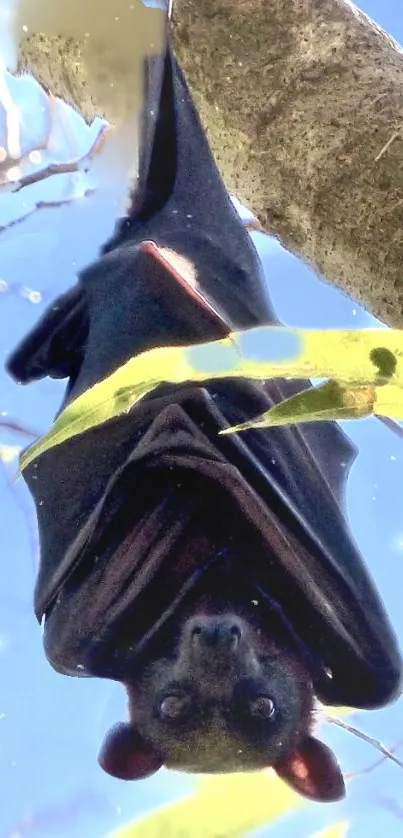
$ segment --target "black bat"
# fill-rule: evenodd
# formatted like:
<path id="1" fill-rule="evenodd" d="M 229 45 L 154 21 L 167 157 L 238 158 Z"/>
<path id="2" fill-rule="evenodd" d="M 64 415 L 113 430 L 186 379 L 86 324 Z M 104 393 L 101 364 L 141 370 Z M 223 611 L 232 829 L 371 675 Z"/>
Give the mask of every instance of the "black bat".
<path id="1" fill-rule="evenodd" d="M 350 533 L 344 514 L 344 484 L 355 451 L 338 426 L 330 422 L 243 432 L 239 435 L 219 436 L 219 430 L 262 413 L 272 405 L 310 385 L 281 379 L 260 385 L 235 379 L 207 385 L 161 386 L 128 413 L 80 435 L 38 457 L 23 475 L 36 502 L 42 558 L 34 597 L 38 621 L 44 619 L 44 644 L 48 659 L 59 673 L 115 679 L 128 688 L 130 721 L 110 731 L 99 758 L 107 772 L 126 779 L 145 777 L 164 765 L 189 772 L 250 770 L 270 765 L 300 793 L 317 800 L 335 800 L 344 794 L 343 776 L 332 752 L 312 735 L 315 701 L 366 708 L 383 706 L 395 698 L 401 687 L 402 659 L 385 610 Z M 270 304 L 258 256 L 233 207 L 218 172 L 181 71 L 169 48 L 160 61 L 148 62 L 140 177 L 128 217 L 121 219 L 99 259 L 82 272 L 75 287 L 57 300 L 8 361 L 9 372 L 23 384 L 45 376 L 69 378 L 64 406 L 137 354 L 154 346 L 189 344 L 220 338 L 237 329 L 278 322 Z"/>

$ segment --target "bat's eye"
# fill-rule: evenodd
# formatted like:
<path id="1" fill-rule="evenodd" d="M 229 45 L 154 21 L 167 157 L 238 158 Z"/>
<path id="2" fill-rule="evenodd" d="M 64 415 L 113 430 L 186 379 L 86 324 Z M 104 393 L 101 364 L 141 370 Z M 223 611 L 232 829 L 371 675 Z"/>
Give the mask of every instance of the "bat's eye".
<path id="1" fill-rule="evenodd" d="M 273 700 L 269 696 L 265 695 L 259 695 L 249 701 L 250 712 L 252 716 L 256 718 L 267 719 L 272 719 L 275 714 L 275 706 Z"/>
<path id="2" fill-rule="evenodd" d="M 171 694 L 173 695 L 168 695 L 161 701 L 159 709 L 162 718 L 168 721 L 179 721 L 185 716 L 189 708 L 189 700 L 186 696 Z"/>

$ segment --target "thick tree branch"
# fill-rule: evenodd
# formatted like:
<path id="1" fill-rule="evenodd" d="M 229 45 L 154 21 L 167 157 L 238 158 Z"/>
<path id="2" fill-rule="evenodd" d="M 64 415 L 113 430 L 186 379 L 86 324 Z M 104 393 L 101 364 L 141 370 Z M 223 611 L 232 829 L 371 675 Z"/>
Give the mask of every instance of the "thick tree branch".
<path id="1" fill-rule="evenodd" d="M 173 19 L 174 43 L 200 110 L 208 135 L 228 188 L 252 209 L 266 228 L 325 277 L 349 293 L 391 326 L 403 327 L 403 118 L 403 53 L 395 42 L 353 6 L 341 0 L 175 0 Z"/>

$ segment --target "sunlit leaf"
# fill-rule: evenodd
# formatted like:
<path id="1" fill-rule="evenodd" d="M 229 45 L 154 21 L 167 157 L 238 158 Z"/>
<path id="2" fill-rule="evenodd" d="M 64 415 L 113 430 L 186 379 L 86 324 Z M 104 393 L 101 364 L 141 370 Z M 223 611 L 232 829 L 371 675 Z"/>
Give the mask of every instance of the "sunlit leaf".
<path id="1" fill-rule="evenodd" d="M 190 378 L 192 372 L 186 361 L 186 351 L 180 347 L 170 347 L 148 351 L 136 356 L 104 380 L 90 388 L 81 396 L 71 403 L 59 416 L 53 424 L 49 432 L 42 437 L 24 453 L 21 459 L 21 469 L 25 468 L 31 461 L 47 450 L 60 444 L 71 438 L 115 417 L 127 412 L 148 393 L 165 381 L 185 381 Z"/>
<path id="2" fill-rule="evenodd" d="M 335 330 L 300 330 L 268 326 L 232 333 L 227 339 L 190 347 L 171 347 L 154 349 L 134 357 L 108 377 L 85 392 L 62 412 L 48 433 L 30 448 L 21 459 L 22 469 L 48 449 L 130 410 L 140 399 L 163 383 L 201 382 L 216 379 L 232 378 L 267 379 L 281 377 L 299 379 L 309 377 L 333 379 L 343 383 L 342 391 L 344 402 L 351 413 L 360 404 L 360 416 L 367 410 L 395 418 L 403 418 L 403 331 L 373 329 L 357 331 Z M 348 385 L 360 393 L 360 397 L 353 394 L 349 400 L 345 392 Z M 333 393 L 333 399 L 337 389 L 333 384 Z"/>
<path id="3" fill-rule="evenodd" d="M 163 807 L 137 820 L 113 834 L 113 838 L 183 838 L 187 836 L 194 838 L 240 838 L 250 831 L 276 819 L 303 805 L 303 799 L 293 791 L 272 772 L 265 771 L 248 774 L 236 774 L 207 777 L 200 782 L 194 795 Z"/>
<path id="4" fill-rule="evenodd" d="M 332 420 L 341 420 L 362 418 L 373 414 L 376 397 L 376 390 L 374 386 L 358 387 L 344 386 L 338 382 L 331 380 L 321 385 L 294 395 L 278 404 L 256 418 L 222 431 L 223 436 L 249 429 L 285 425 L 293 423 Z"/>

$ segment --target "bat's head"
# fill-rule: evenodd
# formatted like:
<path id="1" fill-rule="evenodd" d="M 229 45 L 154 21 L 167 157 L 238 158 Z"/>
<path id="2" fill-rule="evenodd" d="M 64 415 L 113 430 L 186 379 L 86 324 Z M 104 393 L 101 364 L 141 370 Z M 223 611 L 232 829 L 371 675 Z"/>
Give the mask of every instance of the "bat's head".
<path id="1" fill-rule="evenodd" d="M 197 614 L 187 618 L 171 653 L 146 665 L 133 683 L 127 685 L 131 722 L 119 725 L 110 731 L 104 743 L 98 760 L 106 772 L 123 779 L 139 779 L 150 775 L 162 766 L 192 773 L 216 773 L 255 770 L 272 766 L 281 777 L 305 797 L 320 801 L 336 800 L 344 796 L 344 781 L 333 752 L 311 735 L 314 696 L 309 676 L 289 652 L 268 644 L 263 635 L 244 619 L 230 612 L 216 614 Z"/>

